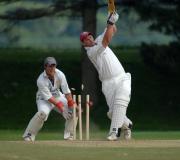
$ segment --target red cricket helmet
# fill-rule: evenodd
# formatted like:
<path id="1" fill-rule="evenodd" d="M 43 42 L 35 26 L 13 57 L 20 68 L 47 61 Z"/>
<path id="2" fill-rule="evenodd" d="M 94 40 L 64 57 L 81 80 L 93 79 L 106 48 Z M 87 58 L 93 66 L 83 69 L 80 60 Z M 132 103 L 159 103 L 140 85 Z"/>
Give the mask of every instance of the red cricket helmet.
<path id="1" fill-rule="evenodd" d="M 80 41 L 83 42 L 85 38 L 86 40 L 87 36 L 92 35 L 92 33 L 90 32 L 85 32 L 87 31 L 83 32 L 80 34 Z"/>

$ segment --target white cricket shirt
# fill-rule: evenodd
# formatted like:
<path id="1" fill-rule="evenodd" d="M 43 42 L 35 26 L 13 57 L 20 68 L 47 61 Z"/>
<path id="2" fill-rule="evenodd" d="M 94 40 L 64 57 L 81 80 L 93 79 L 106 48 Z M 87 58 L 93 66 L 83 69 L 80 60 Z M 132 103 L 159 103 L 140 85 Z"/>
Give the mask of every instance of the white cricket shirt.
<path id="1" fill-rule="evenodd" d="M 71 93 L 70 89 L 69 89 L 67 81 L 65 76 L 63 72 L 58 69 L 55 69 L 54 82 L 54 86 L 52 83 L 49 79 L 45 71 L 42 73 L 40 75 L 37 80 L 37 84 L 38 90 L 36 96 L 37 99 L 46 100 L 47 100 L 53 96 L 55 97 L 59 97 L 62 94 L 59 89 L 61 88 L 61 89 L 64 95 L 65 94 Z"/>
<path id="2" fill-rule="evenodd" d="M 95 41 L 97 44 L 91 47 L 85 47 L 86 51 L 87 49 L 87 54 L 89 58 L 96 68 L 99 74 L 99 78 L 101 81 L 105 80 L 110 79 L 117 76 L 125 73 L 124 69 L 118 59 L 113 52 L 108 46 L 105 48 L 103 47 L 102 42 L 104 36 L 104 32 L 102 35 L 98 36 L 95 40 Z"/>

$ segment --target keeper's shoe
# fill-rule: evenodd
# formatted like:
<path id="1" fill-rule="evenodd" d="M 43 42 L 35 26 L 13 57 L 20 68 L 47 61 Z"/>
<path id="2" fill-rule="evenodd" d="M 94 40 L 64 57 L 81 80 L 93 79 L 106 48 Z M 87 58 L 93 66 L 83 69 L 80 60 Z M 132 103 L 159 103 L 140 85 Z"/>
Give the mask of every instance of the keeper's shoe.
<path id="1" fill-rule="evenodd" d="M 73 140 L 73 135 L 69 132 L 65 132 L 64 135 L 64 140 Z"/>
<path id="2" fill-rule="evenodd" d="M 107 140 L 112 141 L 117 141 L 118 139 L 117 134 L 115 132 L 111 132 L 107 138 Z"/>

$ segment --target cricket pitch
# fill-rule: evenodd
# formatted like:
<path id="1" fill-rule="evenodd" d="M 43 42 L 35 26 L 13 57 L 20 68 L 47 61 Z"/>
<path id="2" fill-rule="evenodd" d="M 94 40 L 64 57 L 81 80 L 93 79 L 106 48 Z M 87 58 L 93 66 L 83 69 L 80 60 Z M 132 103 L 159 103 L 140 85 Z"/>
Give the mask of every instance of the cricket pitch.
<path id="1" fill-rule="evenodd" d="M 106 148 L 110 147 L 110 148 L 114 147 L 123 148 L 152 148 L 156 147 L 163 148 L 180 147 L 180 140 L 131 140 L 127 141 L 123 140 L 119 141 L 104 141 L 100 140 L 90 141 L 79 141 L 81 140 L 69 141 L 62 140 L 56 141 L 49 141 L 43 140 L 41 141 L 30 142 L 18 141 L 10 141 L 8 142 L 17 143 L 22 143 L 26 144 L 28 143 L 36 145 L 44 145 L 53 146 L 70 147 L 101 147 Z"/>

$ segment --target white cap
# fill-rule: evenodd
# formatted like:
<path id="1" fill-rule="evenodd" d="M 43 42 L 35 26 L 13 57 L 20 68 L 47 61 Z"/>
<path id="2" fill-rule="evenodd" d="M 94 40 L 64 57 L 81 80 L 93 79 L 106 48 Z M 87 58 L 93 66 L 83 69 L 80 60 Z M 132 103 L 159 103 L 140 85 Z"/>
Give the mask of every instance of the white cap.
<path id="1" fill-rule="evenodd" d="M 44 61 L 44 66 L 48 64 L 49 65 L 54 65 L 52 64 L 57 65 L 56 59 L 53 57 L 46 57 Z"/>

